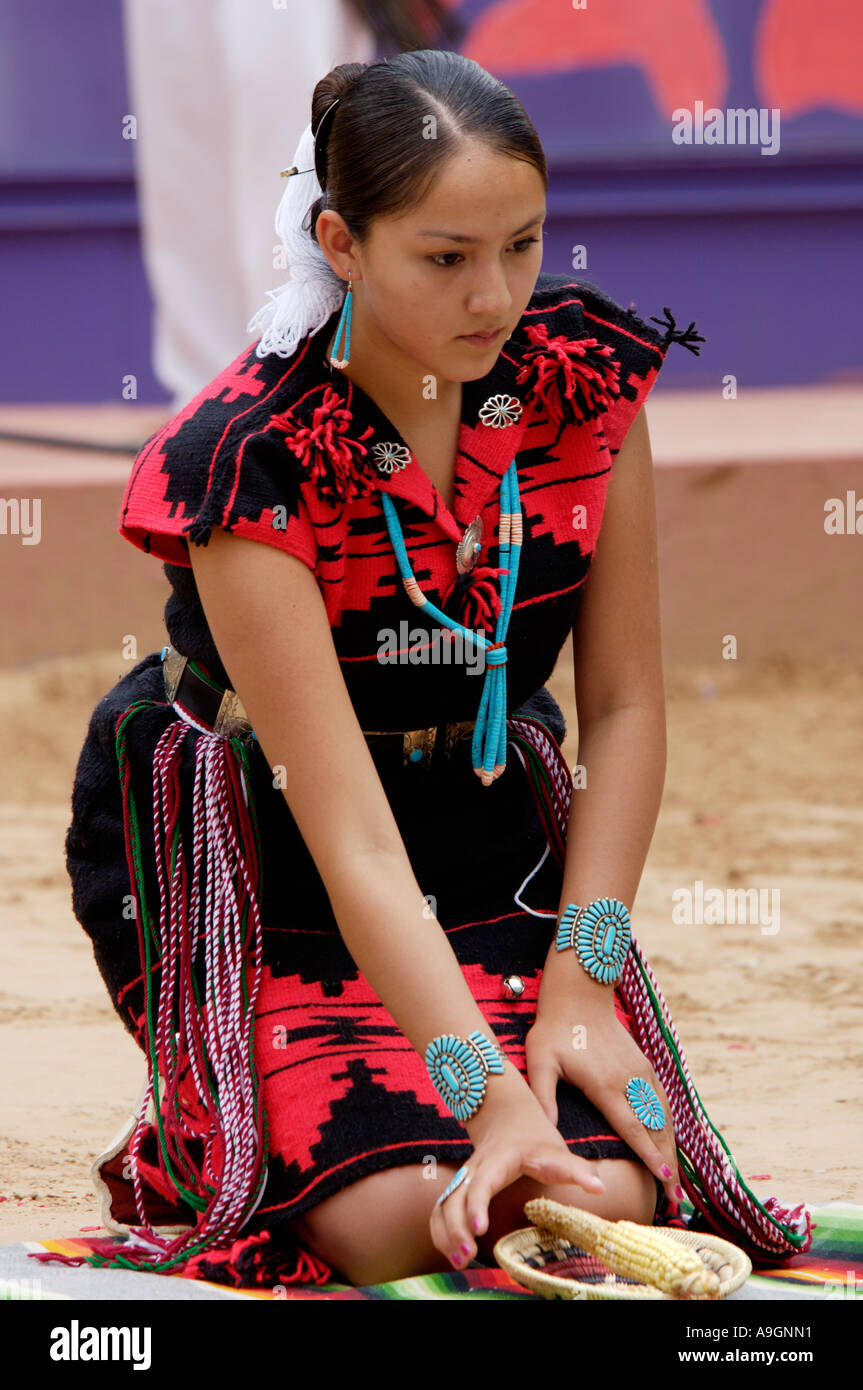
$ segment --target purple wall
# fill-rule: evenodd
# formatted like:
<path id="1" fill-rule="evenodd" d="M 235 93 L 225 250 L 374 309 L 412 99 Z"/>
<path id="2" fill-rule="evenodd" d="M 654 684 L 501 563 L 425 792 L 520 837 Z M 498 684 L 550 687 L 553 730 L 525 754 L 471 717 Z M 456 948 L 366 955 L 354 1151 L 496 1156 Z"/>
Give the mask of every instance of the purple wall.
<path id="1" fill-rule="evenodd" d="M 132 144 L 122 138 L 122 119 L 129 111 L 122 39 L 122 15 L 119 0 L 42 0 L 35 6 L 23 0 L 6 0 L 0 8 L 0 51 L 3 55 L 3 80 L 0 84 L 0 301 L 3 305 L 3 368 L 0 397 L 4 402 L 120 402 L 122 374 L 137 374 L 140 400 L 166 399 L 152 372 L 150 342 L 151 300 L 141 259 Z"/>
<path id="2" fill-rule="evenodd" d="M 668 307 L 685 326 L 692 318 L 708 340 L 700 355 L 670 353 L 660 386 L 711 385 L 732 371 L 742 387 L 851 380 L 863 377 L 863 345 L 851 315 L 863 226 L 863 95 L 854 106 L 842 44 L 832 35 L 830 80 L 836 94 L 807 104 L 805 85 L 821 58 L 813 35 L 810 62 L 782 79 L 781 151 L 770 157 L 751 147 L 674 146 L 657 91 L 690 93 L 683 106 L 703 95 L 720 107 L 765 105 L 765 42 L 758 25 L 771 13 L 782 22 L 786 47 L 796 0 L 674 0 L 633 8 L 629 0 L 608 0 L 591 18 L 592 29 L 560 28 L 565 8 L 533 0 L 467 0 L 460 12 L 472 24 L 462 46 L 516 91 L 539 128 L 552 170 L 544 270 L 568 271 L 572 244 L 586 244 L 589 259 L 581 274 L 648 317 Z M 122 119 L 129 109 L 122 40 L 122 10 L 117 0 L 43 0 L 38 7 L 10 0 L 0 10 L 4 79 L 0 87 L 0 283 L 6 332 L 0 400 L 118 402 L 123 374 L 136 373 L 141 401 L 165 400 L 150 366 L 151 302 L 141 261 L 132 144 L 122 139 Z M 638 15 L 647 15 L 653 28 L 638 39 Z M 849 5 L 847 25 L 860 33 L 861 20 Z M 515 39 L 501 22 L 516 11 Z"/>

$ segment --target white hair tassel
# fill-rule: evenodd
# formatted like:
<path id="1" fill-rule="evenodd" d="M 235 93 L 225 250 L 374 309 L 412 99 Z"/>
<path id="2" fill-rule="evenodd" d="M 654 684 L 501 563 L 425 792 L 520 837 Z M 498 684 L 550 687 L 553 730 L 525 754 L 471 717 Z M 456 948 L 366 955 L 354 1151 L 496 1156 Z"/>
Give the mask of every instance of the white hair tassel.
<path id="1" fill-rule="evenodd" d="M 286 283 L 267 292 L 267 301 L 249 321 L 247 332 L 261 334 L 255 355 L 262 357 L 272 353 L 284 358 L 290 357 L 305 337 L 321 328 L 336 309 L 340 308 L 346 291 L 344 280 L 333 271 L 322 251 L 303 226 L 308 211 L 322 192 L 314 167 L 315 142 L 310 123 L 302 133 L 292 163 L 302 173 L 290 176 L 275 215 L 275 230 L 285 248 L 288 276 Z"/>

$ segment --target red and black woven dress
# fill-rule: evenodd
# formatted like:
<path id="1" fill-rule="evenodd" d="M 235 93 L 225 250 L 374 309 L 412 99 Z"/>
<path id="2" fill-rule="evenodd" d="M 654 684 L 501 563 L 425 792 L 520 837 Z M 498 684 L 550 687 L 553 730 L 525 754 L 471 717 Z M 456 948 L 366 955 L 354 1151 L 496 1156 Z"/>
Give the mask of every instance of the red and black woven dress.
<path id="1" fill-rule="evenodd" d="M 131 543 L 162 561 L 172 588 L 164 616 L 171 645 L 219 688 L 233 685 L 207 628 L 189 561 L 189 543 L 206 544 L 214 526 L 293 553 L 315 571 L 344 678 L 362 730 L 407 730 L 476 718 L 483 678 L 465 662 L 379 661 L 382 631 L 390 630 L 404 649 L 419 616 L 402 585 L 378 493 L 394 499 L 413 571 L 424 593 L 448 614 L 492 636 L 499 588 L 497 540 L 500 480 L 516 458 L 525 531 L 507 643 L 508 713 L 530 716 L 563 741 L 563 714 L 544 685 L 574 624 L 599 533 L 610 474 L 625 435 L 657 377 L 670 341 L 685 341 L 671 321 L 658 330 L 590 283 L 543 273 L 520 323 L 485 378 L 465 383 L 452 512 L 377 404 L 324 359 L 337 314 L 287 359 L 246 350 L 142 448 L 126 487 L 119 530 Z M 322 882 L 259 746 L 252 741 L 247 762 L 259 838 L 257 865 L 262 947 L 254 1015 L 254 1049 L 262 1090 L 266 1148 L 255 1208 L 241 1229 L 291 1244 L 285 1223 L 363 1176 L 395 1165 L 466 1161 L 472 1145 L 431 1084 L 423 1062 L 355 965 L 341 937 Z M 505 773 L 485 788 L 471 768 L 470 738 L 423 763 L 404 762 L 399 740 L 369 742 L 419 884 L 443 929 L 493 1036 L 525 1075 L 524 1038 L 533 1020 L 542 967 L 553 935 L 561 883 L 523 761 L 510 744 Z M 96 706 L 78 763 L 66 848 L 75 915 L 93 942 L 96 960 L 121 1019 L 144 1051 L 147 1047 L 147 978 L 161 968 L 143 953 L 134 915 L 125 910 L 136 890 L 116 737 L 122 724 L 125 777 L 137 790 L 134 855 L 155 923 L 167 889 L 157 874 L 152 792 L 156 744 L 179 722 L 185 735 L 175 797 L 189 839 L 197 730 L 166 700 L 160 651 L 146 655 Z M 559 1129 L 571 1151 L 591 1159 L 637 1157 L 578 1088 L 558 1085 Z M 139 1152 L 150 1189 L 188 1215 L 191 1178 L 163 1160 L 155 1140 Z M 484 523 L 483 551 L 467 577 L 456 574 L 456 545 L 478 514 Z M 524 982 L 520 996 L 503 987 L 510 974 Z M 202 922 L 183 923 L 194 945 Z M 660 1190 L 658 1220 L 670 1218 Z"/>

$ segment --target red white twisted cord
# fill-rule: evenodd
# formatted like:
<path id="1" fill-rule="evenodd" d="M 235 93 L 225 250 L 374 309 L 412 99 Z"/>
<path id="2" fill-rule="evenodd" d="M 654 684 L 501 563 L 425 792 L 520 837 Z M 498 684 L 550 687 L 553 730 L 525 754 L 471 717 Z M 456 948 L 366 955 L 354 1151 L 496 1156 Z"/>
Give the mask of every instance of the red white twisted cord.
<path id="1" fill-rule="evenodd" d="M 146 1221 L 137 1157 L 147 1127 L 143 1117 L 154 1094 L 154 1077 L 150 1076 L 130 1147 L 136 1208 L 141 1225 L 126 1253 L 144 1257 L 153 1250 L 152 1263 L 217 1234 L 220 1242 L 238 1232 L 260 1169 L 262 1150 L 254 1077 L 250 1067 L 255 1010 L 263 962 L 261 922 L 255 886 L 246 861 L 252 847 L 243 845 L 235 829 L 249 803 L 243 773 L 224 738 L 210 731 L 197 731 L 192 802 L 192 879 L 190 896 L 182 836 L 177 837 L 177 852 L 169 886 L 164 865 L 169 863 L 180 813 L 179 777 L 183 748 L 191 725 L 177 719 L 162 734 L 153 756 L 153 826 L 160 905 L 159 925 L 160 961 L 155 1047 L 158 1068 L 165 1078 L 165 1093 L 159 1104 L 172 1161 L 177 1159 L 175 1107 L 182 1107 L 177 1058 L 187 1056 L 199 1104 L 209 1121 L 201 1137 L 205 1155 L 201 1177 L 208 1173 L 216 1190 L 198 1227 L 173 1240 L 158 1235 Z M 199 1011 L 193 987 L 194 925 L 203 922 L 205 995 Z M 250 914 L 251 953 L 242 927 L 243 898 Z M 178 992 L 178 1035 L 174 1038 L 174 999 Z M 202 914 L 201 880 L 205 886 Z"/>

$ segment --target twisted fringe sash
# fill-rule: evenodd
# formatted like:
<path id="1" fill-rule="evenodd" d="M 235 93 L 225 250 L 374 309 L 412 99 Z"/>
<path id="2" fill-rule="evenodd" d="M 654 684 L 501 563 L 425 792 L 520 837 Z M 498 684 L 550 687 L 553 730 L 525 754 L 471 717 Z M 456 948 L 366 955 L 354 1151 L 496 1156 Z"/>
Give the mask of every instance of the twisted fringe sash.
<path id="1" fill-rule="evenodd" d="M 145 1001 L 145 1026 L 149 1079 L 129 1148 L 137 1213 L 141 1224 L 117 1257 L 95 1256 L 88 1263 L 168 1273 L 203 1252 L 228 1243 L 255 1209 L 266 1179 L 267 1128 L 254 1052 L 255 1008 L 262 970 L 262 933 L 260 915 L 260 834 L 250 787 L 248 752 L 240 741 L 194 727 L 196 763 L 192 808 L 191 884 L 180 829 L 180 770 L 185 740 L 194 728 L 179 717 L 166 728 L 154 751 L 152 812 L 160 907 L 157 925 L 149 910 L 142 866 L 138 808 L 132 790 L 126 743 L 129 724 L 137 713 L 160 702 L 141 699 L 130 706 L 117 720 L 115 743 L 122 787 L 127 858 L 135 890 L 136 916 Z M 150 1098 L 155 1110 L 161 1165 L 180 1196 L 198 1213 L 196 1226 L 172 1239 L 161 1236 L 147 1222 L 137 1163 Z M 205 1123 L 184 1121 L 181 1087 L 189 1081 L 187 1065 Z M 192 966 L 201 922 L 205 986 L 202 1000 Z M 204 1160 L 196 1164 L 188 1141 L 203 1143 Z M 159 969 L 158 997 L 154 997 L 153 969 Z"/>
<path id="2" fill-rule="evenodd" d="M 723 1138 L 709 1120 L 691 1078 L 672 1018 L 651 968 L 634 938 L 617 988 L 634 1025 L 635 1040 L 656 1073 L 667 1095 L 672 1115 L 682 1185 L 707 1227 L 731 1240 L 756 1260 L 775 1262 L 809 1250 L 812 1240 L 811 1215 L 803 1203 L 789 1210 L 771 1196 L 763 1205 L 746 1185 Z M 508 718 L 508 729 L 528 775 L 550 847 L 562 869 L 565 861 L 566 831 L 573 788 L 571 773 L 556 739 L 539 720 L 521 716 Z"/>

